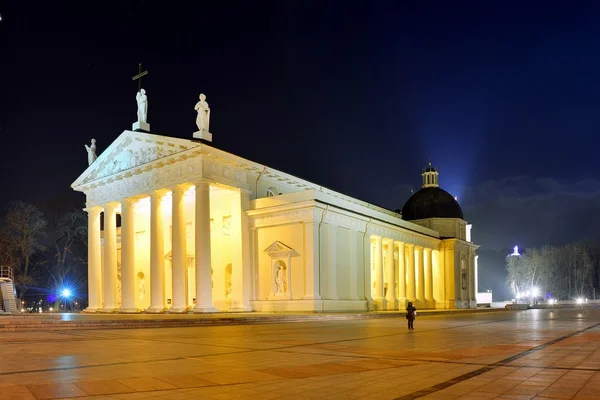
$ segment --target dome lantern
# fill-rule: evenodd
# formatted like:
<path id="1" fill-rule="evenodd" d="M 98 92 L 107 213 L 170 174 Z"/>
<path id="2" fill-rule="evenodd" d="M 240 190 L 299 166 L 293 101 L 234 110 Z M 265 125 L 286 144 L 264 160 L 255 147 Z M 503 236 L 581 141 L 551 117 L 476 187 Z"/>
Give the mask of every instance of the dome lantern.
<path id="1" fill-rule="evenodd" d="M 438 177 L 439 173 L 438 174 L 437 168 L 433 167 L 431 161 L 429 161 L 428 165 L 424 170 L 422 174 L 423 181 L 422 186 L 423 188 L 432 187 L 439 187 Z"/>

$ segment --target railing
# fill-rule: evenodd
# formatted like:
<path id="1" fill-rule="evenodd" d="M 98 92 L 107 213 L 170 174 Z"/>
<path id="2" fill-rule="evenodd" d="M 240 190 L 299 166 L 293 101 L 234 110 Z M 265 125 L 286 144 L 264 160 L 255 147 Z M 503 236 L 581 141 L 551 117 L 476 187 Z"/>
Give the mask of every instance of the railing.
<path id="1" fill-rule="evenodd" d="M 14 281 L 13 271 L 12 267 L 6 266 L 0 266 L 0 279 L 4 278 L 5 279 L 9 279 L 12 281 Z"/>

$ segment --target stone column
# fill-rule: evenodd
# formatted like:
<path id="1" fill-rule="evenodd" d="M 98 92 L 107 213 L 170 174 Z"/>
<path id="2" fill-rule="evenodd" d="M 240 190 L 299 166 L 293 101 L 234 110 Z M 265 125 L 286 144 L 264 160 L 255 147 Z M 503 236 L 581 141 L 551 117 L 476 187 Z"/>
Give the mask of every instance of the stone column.
<path id="1" fill-rule="evenodd" d="M 319 274 L 320 266 L 320 262 L 318 250 L 318 224 L 313 221 L 306 221 L 304 224 L 304 241 L 305 263 L 305 287 L 303 299 L 308 300 L 320 300 L 321 298 L 319 290 L 320 284 L 320 278 Z"/>
<path id="2" fill-rule="evenodd" d="M 406 291 L 406 266 L 405 260 L 406 256 L 405 243 L 403 242 L 398 242 L 398 295 L 399 309 L 406 307 L 405 301 L 407 296 Z"/>
<path id="3" fill-rule="evenodd" d="M 432 256 L 432 250 L 428 248 L 424 248 L 424 266 L 425 288 L 425 298 L 428 308 L 433 308 L 433 279 Z"/>
<path id="4" fill-rule="evenodd" d="M 211 254 L 210 210 L 210 186 L 208 182 L 201 181 L 195 184 L 195 263 L 196 295 L 196 304 L 193 310 L 196 313 L 217 312 L 218 310 L 213 307 L 212 297 Z"/>
<path id="5" fill-rule="evenodd" d="M 151 305 L 146 311 L 152 313 L 159 313 L 165 310 L 164 264 L 164 224 L 163 203 L 164 191 L 155 191 L 151 194 L 150 239 L 150 276 L 151 298 Z"/>
<path id="6" fill-rule="evenodd" d="M 437 263 L 434 263 L 434 268 L 437 268 L 438 274 L 438 282 L 440 301 L 442 301 L 444 305 L 444 309 L 448 307 L 446 292 L 446 274 L 445 269 L 444 250 L 443 245 L 438 247 L 440 249 L 435 251 L 435 254 L 437 254 Z"/>
<path id="7" fill-rule="evenodd" d="M 424 265 L 423 248 L 419 246 L 415 246 L 415 255 L 417 267 L 417 300 L 419 303 L 420 307 L 424 307 L 425 303 L 425 288 Z"/>
<path id="8" fill-rule="evenodd" d="M 337 293 L 337 226 L 333 225 L 329 225 L 329 257 L 328 280 L 328 284 L 329 288 L 328 292 L 328 299 L 335 300 L 339 299 Z"/>
<path id="9" fill-rule="evenodd" d="M 172 291 L 173 303 L 170 311 L 176 313 L 181 313 L 187 311 L 188 307 L 187 296 L 187 258 L 186 239 L 185 194 L 187 187 L 182 185 L 177 185 L 172 190 Z"/>
<path id="10" fill-rule="evenodd" d="M 103 312 L 113 312 L 116 307 L 117 262 L 117 251 L 116 228 L 116 209 L 120 203 L 114 202 L 109 202 L 104 207 L 104 294 L 104 301 Z"/>
<path id="11" fill-rule="evenodd" d="M 376 279 L 375 286 L 376 290 L 374 300 L 377 304 L 381 311 L 383 304 L 384 283 L 383 264 L 383 247 L 382 242 L 383 238 L 380 236 L 376 236 L 375 239 L 376 244 L 375 253 L 375 267 Z"/>
<path id="12" fill-rule="evenodd" d="M 416 290 L 415 267 L 415 249 L 413 244 L 406 244 L 407 252 L 407 297 L 409 301 L 416 301 Z"/>
<path id="13" fill-rule="evenodd" d="M 362 263 L 363 267 L 364 281 L 363 279 L 364 287 L 364 298 L 367 302 L 368 311 L 372 311 L 374 308 L 372 279 L 373 257 L 373 251 L 371 241 L 371 236 L 368 231 L 368 223 L 365 229 L 365 231 L 362 242 L 363 242 L 363 261 Z"/>
<path id="14" fill-rule="evenodd" d="M 358 275 L 357 266 L 359 265 L 358 258 L 358 248 L 357 244 L 362 242 L 362 240 L 359 241 L 357 237 L 357 232 L 351 230 L 349 231 L 350 243 L 350 247 L 349 251 L 350 255 L 350 277 L 349 281 L 350 289 L 350 300 L 358 300 L 357 273 Z"/>
<path id="15" fill-rule="evenodd" d="M 474 254 L 469 254 L 469 267 L 468 271 L 469 287 L 469 308 L 476 308 L 477 301 L 476 296 L 477 298 L 476 285 L 476 271 L 475 273 L 476 258 Z"/>
<path id="16" fill-rule="evenodd" d="M 96 312 L 102 309 L 102 301 L 101 250 L 101 240 L 100 219 L 101 207 L 96 206 L 87 208 L 88 216 L 88 306 L 83 312 Z"/>
<path id="17" fill-rule="evenodd" d="M 396 303 L 396 283 L 394 253 L 394 242 L 392 239 L 388 239 L 387 250 L 388 257 L 387 258 L 387 276 L 388 288 L 386 294 L 386 306 L 388 310 L 392 310 L 397 308 Z"/>
<path id="18" fill-rule="evenodd" d="M 122 201 L 121 218 L 121 281 L 122 299 L 121 312 L 132 313 L 139 312 L 136 306 L 135 291 L 135 240 L 134 217 L 134 202 L 132 198 L 127 198 Z"/>
<path id="19" fill-rule="evenodd" d="M 250 244 L 248 220 L 246 213 L 249 207 L 249 195 L 247 192 L 240 190 L 234 196 L 232 203 L 232 237 L 233 250 L 232 275 L 232 296 L 231 311 L 253 311 L 250 302 L 250 281 L 251 277 L 250 258 Z"/>

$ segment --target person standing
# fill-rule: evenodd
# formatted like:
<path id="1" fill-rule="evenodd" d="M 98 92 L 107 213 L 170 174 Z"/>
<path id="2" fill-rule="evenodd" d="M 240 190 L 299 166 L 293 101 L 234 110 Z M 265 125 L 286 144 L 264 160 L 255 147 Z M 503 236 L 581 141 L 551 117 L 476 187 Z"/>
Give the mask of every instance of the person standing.
<path id="1" fill-rule="evenodd" d="M 416 307 L 414 307 L 412 302 L 409 302 L 407 307 L 406 310 L 407 311 L 406 318 L 408 321 L 408 329 L 410 330 L 414 330 L 414 322 L 416 315 Z"/>

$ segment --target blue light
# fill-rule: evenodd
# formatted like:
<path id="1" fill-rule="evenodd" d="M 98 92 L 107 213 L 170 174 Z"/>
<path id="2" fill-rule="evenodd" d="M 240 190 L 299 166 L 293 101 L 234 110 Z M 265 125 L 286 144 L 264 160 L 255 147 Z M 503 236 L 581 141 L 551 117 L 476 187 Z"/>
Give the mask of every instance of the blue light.
<path id="1" fill-rule="evenodd" d="M 61 293 L 61 296 L 65 298 L 67 298 L 71 296 L 71 291 L 68 289 L 63 289 Z"/>

